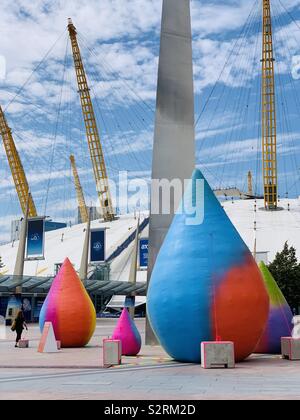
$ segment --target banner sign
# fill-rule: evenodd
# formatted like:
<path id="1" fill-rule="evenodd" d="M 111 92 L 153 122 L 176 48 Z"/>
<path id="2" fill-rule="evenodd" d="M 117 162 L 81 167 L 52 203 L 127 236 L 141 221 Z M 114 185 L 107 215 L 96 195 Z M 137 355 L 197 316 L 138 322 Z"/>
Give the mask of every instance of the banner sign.
<path id="1" fill-rule="evenodd" d="M 139 265 L 141 269 L 147 269 L 148 267 L 148 256 L 149 240 L 144 238 L 142 239 L 140 239 L 139 254 Z"/>
<path id="2" fill-rule="evenodd" d="M 93 229 L 95 230 L 91 230 L 90 249 L 90 262 L 93 263 L 98 263 L 105 262 L 106 254 L 105 256 L 106 238 L 106 230 L 104 229 Z"/>
<path id="3" fill-rule="evenodd" d="M 44 248 L 45 226 L 45 222 L 44 218 L 37 218 L 35 219 L 28 220 L 27 233 L 27 250 L 26 259 L 29 260 L 44 259 Z"/>

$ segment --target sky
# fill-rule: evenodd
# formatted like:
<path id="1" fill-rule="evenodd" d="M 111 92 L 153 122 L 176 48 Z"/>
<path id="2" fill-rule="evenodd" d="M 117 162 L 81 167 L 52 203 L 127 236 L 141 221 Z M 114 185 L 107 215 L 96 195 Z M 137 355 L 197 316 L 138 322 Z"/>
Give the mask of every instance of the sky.
<path id="1" fill-rule="evenodd" d="M 0 0 L 0 103 L 5 112 L 21 157 L 38 211 L 56 220 L 75 222 L 76 200 L 69 159 L 71 152 L 75 155 L 87 204 L 97 204 L 97 198 L 82 118 L 67 31 L 67 20 L 70 16 L 78 30 L 78 38 L 89 80 L 109 176 L 117 180 L 120 171 L 130 171 L 129 177 L 150 179 L 161 16 L 162 0 L 31 0 Z M 191 0 L 193 41 L 197 164 L 203 171 L 214 188 L 237 187 L 245 191 L 249 169 L 253 172 L 256 193 L 261 193 L 260 112 L 261 2 L 250 0 L 236 1 Z M 300 0 L 272 0 L 276 65 L 279 172 L 280 196 L 296 197 L 300 195 L 300 14 Z M 10 220 L 20 218 L 21 212 L 3 146 L 0 145 L 0 243 L 10 239 Z M 147 207 L 149 201 L 146 196 L 142 206 Z"/>

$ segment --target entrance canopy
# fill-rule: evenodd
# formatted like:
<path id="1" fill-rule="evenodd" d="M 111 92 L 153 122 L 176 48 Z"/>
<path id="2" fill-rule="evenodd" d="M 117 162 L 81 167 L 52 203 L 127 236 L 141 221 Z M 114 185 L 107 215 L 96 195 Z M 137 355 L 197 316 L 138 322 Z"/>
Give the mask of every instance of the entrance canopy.
<path id="1" fill-rule="evenodd" d="M 22 286 L 22 295 L 28 295 L 43 296 L 47 295 L 52 283 L 54 277 L 42 277 L 24 276 L 21 278 L 14 276 L 4 276 L 0 278 L 0 295 L 13 295 L 17 286 Z M 86 280 L 86 288 L 89 293 L 94 295 L 109 296 L 119 295 L 126 296 L 132 293 L 134 293 L 139 296 L 146 296 L 146 283 L 140 283 L 132 284 L 128 282 L 115 281 Z"/>

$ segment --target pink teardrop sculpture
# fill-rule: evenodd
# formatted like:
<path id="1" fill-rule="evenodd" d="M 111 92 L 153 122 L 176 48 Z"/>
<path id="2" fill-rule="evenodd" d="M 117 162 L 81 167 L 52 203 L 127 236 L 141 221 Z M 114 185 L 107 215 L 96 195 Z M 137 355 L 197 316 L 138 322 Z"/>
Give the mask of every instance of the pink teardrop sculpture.
<path id="1" fill-rule="evenodd" d="M 128 308 L 124 308 L 112 336 L 112 340 L 120 340 L 122 344 L 122 355 L 127 356 L 136 356 L 140 352 L 141 348 L 141 337 L 139 332 L 134 322 L 131 318 L 127 309 Z"/>

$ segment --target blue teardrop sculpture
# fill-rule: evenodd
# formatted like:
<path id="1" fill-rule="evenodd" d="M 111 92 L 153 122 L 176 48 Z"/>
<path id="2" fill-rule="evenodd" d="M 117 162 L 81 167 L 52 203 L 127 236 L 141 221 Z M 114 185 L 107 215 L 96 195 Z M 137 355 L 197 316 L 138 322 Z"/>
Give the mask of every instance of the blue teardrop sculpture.
<path id="1" fill-rule="evenodd" d="M 212 341 L 217 338 L 227 341 L 234 341 L 236 360 L 241 360 L 248 356 L 254 349 L 264 329 L 268 315 L 269 301 L 260 272 L 249 250 L 230 220 L 202 174 L 199 170 L 195 170 L 188 189 L 183 200 L 186 208 L 196 204 L 197 191 L 200 196 L 199 209 L 203 205 L 204 222 L 192 225 L 193 219 L 186 211 L 177 212 L 157 258 L 152 274 L 147 297 L 147 308 L 149 320 L 156 335 L 163 348 L 176 360 L 187 362 L 199 362 L 201 341 Z"/>

